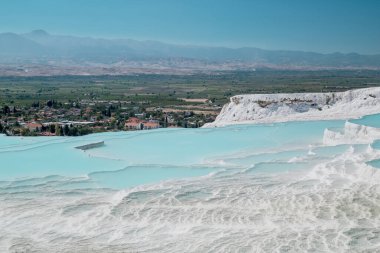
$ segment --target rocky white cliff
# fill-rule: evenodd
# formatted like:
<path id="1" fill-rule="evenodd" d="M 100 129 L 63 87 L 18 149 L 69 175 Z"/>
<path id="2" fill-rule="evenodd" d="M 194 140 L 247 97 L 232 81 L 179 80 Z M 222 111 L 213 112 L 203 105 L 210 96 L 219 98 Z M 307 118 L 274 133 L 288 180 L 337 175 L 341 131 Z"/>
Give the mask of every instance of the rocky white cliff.
<path id="1" fill-rule="evenodd" d="M 226 104 L 214 122 L 205 125 L 204 127 L 214 127 L 235 124 L 258 123 L 266 123 L 291 121 L 314 120 L 343 119 L 357 118 L 366 115 L 371 114 L 380 113 L 380 87 L 351 90 L 344 92 L 314 93 L 271 94 L 261 94 L 239 95 L 230 98 L 230 103 Z"/>

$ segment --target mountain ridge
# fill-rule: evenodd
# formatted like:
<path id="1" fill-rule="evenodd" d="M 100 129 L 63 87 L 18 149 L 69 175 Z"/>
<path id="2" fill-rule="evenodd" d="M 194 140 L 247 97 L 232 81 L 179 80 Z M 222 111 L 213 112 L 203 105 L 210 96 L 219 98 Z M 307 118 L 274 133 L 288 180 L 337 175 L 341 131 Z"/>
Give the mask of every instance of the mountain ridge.
<path id="1" fill-rule="evenodd" d="M 116 64 L 136 65 L 154 67 L 160 69 L 164 68 L 179 69 L 184 65 L 186 69 L 209 70 L 213 71 L 217 69 L 224 70 L 250 70 L 263 67 L 277 69 L 380 69 L 380 54 L 372 55 L 364 55 L 356 53 L 341 53 L 337 52 L 327 54 L 303 51 L 281 50 L 268 50 L 252 47 L 233 48 L 192 45 L 182 45 L 170 44 L 152 40 L 142 41 L 130 39 L 111 39 L 57 35 L 53 35 L 40 29 L 31 32 L 22 34 L 10 33 L 0 33 L 0 64 L 23 64 L 33 62 L 37 64 L 50 64 L 54 62 L 54 67 L 61 67 L 68 64 L 73 66 L 78 65 L 97 65 L 101 64 L 111 67 Z"/>

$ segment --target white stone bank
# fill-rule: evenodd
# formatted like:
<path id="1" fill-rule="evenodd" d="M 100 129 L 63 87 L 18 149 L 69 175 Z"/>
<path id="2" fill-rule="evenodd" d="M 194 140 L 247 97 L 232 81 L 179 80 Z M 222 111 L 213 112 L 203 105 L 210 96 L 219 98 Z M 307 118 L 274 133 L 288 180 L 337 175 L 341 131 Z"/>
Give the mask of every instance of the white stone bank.
<path id="1" fill-rule="evenodd" d="M 366 115 L 380 113 L 380 87 L 375 87 L 371 88 L 359 89 L 342 92 L 316 93 L 302 93 L 280 94 L 260 94 L 238 95 L 230 98 L 230 102 L 224 106 L 214 122 L 206 124 L 204 127 L 215 127 L 236 124 L 267 123 L 293 121 L 318 120 L 345 119 L 357 118 Z"/>

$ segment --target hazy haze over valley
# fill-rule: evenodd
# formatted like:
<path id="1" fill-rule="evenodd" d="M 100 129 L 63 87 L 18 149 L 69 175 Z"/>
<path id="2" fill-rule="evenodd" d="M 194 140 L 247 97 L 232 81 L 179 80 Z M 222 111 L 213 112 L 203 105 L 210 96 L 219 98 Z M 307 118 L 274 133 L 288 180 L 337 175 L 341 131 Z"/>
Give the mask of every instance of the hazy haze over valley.
<path id="1" fill-rule="evenodd" d="M 130 39 L 109 39 L 55 35 L 49 33 L 43 30 L 35 30 L 29 33 L 20 34 L 12 33 L 0 33 L 0 75 L 48 75 L 77 74 L 81 75 L 92 74 L 122 74 L 145 73 L 159 73 L 182 74 L 198 72 L 206 72 L 236 70 L 253 70 L 259 68 L 284 69 L 380 69 L 380 55 L 363 55 L 355 53 L 344 54 L 340 53 L 323 54 L 311 52 L 278 50 L 265 50 L 252 47 L 236 48 L 201 46 L 168 44 L 156 41 L 141 41 Z"/>

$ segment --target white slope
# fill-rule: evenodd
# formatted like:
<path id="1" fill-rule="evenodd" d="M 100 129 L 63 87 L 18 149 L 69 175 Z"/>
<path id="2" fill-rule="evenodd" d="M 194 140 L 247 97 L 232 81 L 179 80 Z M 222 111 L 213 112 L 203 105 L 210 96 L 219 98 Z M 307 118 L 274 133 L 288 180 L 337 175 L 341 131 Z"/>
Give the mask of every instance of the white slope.
<path id="1" fill-rule="evenodd" d="M 206 124 L 204 127 L 215 127 L 234 124 L 267 123 L 293 121 L 318 120 L 343 119 L 357 118 L 366 115 L 371 114 L 380 113 L 380 87 L 372 87 L 374 88 L 357 89 L 344 92 L 314 93 L 267 94 L 260 94 L 238 95 L 230 98 L 230 103 L 226 104 L 221 111 L 214 122 Z"/>

